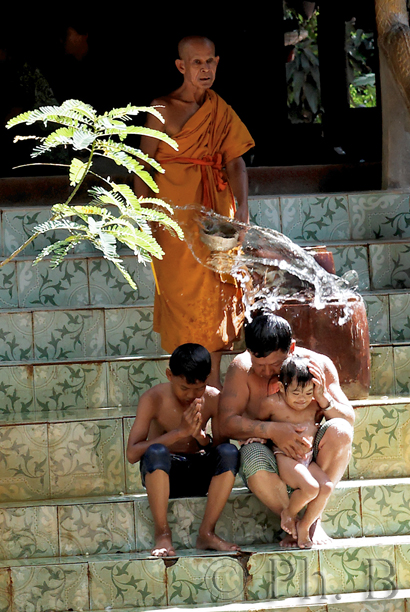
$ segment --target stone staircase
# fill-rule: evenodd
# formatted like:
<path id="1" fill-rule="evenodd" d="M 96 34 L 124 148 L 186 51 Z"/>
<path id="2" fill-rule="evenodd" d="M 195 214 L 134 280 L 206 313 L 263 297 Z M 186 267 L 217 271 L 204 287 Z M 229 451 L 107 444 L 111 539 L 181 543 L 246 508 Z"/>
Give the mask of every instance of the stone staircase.
<path id="1" fill-rule="evenodd" d="M 57 270 L 51 270 L 45 261 L 33 267 L 31 262 L 48 237 L 42 238 L 0 271 L 0 612 L 20 612 L 195 607 L 241 610 L 261 609 L 338 611 L 357 610 L 406 610 L 410 579 L 410 213 L 408 192 L 368 193 L 250 198 L 251 222 L 281 231 L 300 244 L 326 244 L 333 253 L 338 275 L 355 268 L 368 312 L 371 341 L 372 375 L 371 398 L 355 402 L 356 418 L 353 458 L 325 513 L 323 526 L 335 541 L 327 547 L 309 550 L 282 550 L 276 545 L 279 523 L 238 481 L 218 525 L 217 533 L 242 545 L 242 554 L 232 555 L 194 550 L 195 536 L 204 510 L 204 498 L 171 500 L 168 512 L 179 556 L 166 560 L 149 557 L 153 536 L 152 521 L 137 467 L 127 464 L 124 451 L 139 397 L 144 390 L 165 379 L 166 357 L 152 328 L 153 281 L 150 268 L 138 264 L 133 256 L 123 254 L 139 288 L 135 293 L 115 270 L 93 250 L 78 250 Z M 1 206 L 1 258 L 12 252 L 49 213 L 40 206 Z M 223 357 L 223 368 L 228 366 L 230 355 Z"/>

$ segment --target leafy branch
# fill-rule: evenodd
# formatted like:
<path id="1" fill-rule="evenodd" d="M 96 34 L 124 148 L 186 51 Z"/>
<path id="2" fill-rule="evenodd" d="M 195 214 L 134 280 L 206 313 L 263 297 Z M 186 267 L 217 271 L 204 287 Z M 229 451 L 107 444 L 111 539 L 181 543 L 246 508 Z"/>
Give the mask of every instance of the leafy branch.
<path id="1" fill-rule="evenodd" d="M 0 267 L 4 266 L 41 234 L 57 230 L 66 230 L 68 234 L 66 238 L 54 242 L 42 250 L 35 260 L 34 265 L 46 257 L 51 257 L 50 267 L 59 266 L 66 255 L 82 241 L 87 240 L 118 268 L 132 288 L 136 289 L 135 283 L 125 268 L 117 250 L 117 243 L 125 244 L 143 263 L 152 261 L 152 257 L 162 259 L 164 252 L 152 234 L 151 223 L 158 223 L 183 240 L 183 231 L 172 217 L 173 209 L 169 204 L 157 198 L 137 197 L 128 185 L 116 183 L 109 178 L 101 177 L 91 169 L 95 155 L 105 157 L 135 174 L 150 187 L 154 193 L 158 193 L 158 188 L 147 167 L 161 173 L 165 172 L 158 163 L 138 149 L 125 143 L 126 137 L 146 135 L 163 141 L 176 150 L 178 145 L 164 132 L 127 124 L 130 118 L 142 112 L 149 112 L 163 122 L 163 117 L 155 107 L 137 107 L 129 105 L 122 108 L 117 108 L 100 115 L 89 105 L 77 100 L 67 100 L 60 106 L 48 106 L 23 113 L 11 119 L 5 127 L 10 128 L 23 123 L 31 125 L 39 121 L 46 126 L 50 123 L 60 126 L 44 137 L 32 136 L 16 136 L 14 141 L 32 139 L 38 142 L 31 154 L 32 158 L 51 152 L 58 146 L 72 147 L 73 151 L 83 151 L 85 161 L 77 157 L 73 158 L 68 168 L 70 185 L 74 188 L 65 202 L 53 205 L 50 219 L 34 228 L 34 233 L 15 251 L 0 263 Z M 92 200 L 87 204 L 74 206 L 70 204 L 89 173 L 101 179 L 103 186 L 93 186 L 88 192 Z"/>

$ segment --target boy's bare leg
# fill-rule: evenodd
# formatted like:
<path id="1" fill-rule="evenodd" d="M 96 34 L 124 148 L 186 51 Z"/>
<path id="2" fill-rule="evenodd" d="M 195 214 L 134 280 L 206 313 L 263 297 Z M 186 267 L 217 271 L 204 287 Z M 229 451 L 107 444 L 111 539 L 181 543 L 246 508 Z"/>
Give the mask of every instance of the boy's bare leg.
<path id="1" fill-rule="evenodd" d="M 155 532 L 155 545 L 151 552 L 152 555 L 160 557 L 171 556 L 176 555 L 175 550 L 172 545 L 172 536 L 167 517 L 168 503 L 170 490 L 168 474 L 162 470 L 159 469 L 145 475 L 145 484 L 151 511 L 153 517 Z"/>
<path id="2" fill-rule="evenodd" d="M 294 489 L 293 493 L 291 494 L 288 507 L 283 509 L 281 513 L 281 526 L 284 531 L 291 535 L 293 539 L 298 538 L 298 532 L 297 526 L 298 514 L 306 504 L 312 501 L 319 494 L 319 485 L 317 481 L 306 466 L 282 454 L 277 454 L 276 458 L 281 479 L 288 485 Z"/>
<path id="3" fill-rule="evenodd" d="M 301 548 L 309 548 L 313 545 L 310 535 L 310 530 L 312 526 L 320 517 L 326 506 L 328 500 L 333 490 L 333 484 L 326 473 L 314 462 L 309 465 L 309 470 L 320 486 L 320 491 L 316 498 L 311 501 L 307 507 L 304 515 L 297 525 L 298 546 Z M 328 541 L 332 541 L 329 537 Z"/>
<path id="4" fill-rule="evenodd" d="M 235 481 L 235 477 L 230 470 L 212 478 L 209 488 L 207 501 L 204 516 L 199 531 L 196 547 L 202 549 L 209 549 L 223 551 L 233 551 L 240 550 L 238 546 L 232 543 L 227 542 L 215 534 L 215 530 L 216 524 L 228 499 Z"/>
<path id="5" fill-rule="evenodd" d="M 334 489 L 342 477 L 350 460 L 353 436 L 353 427 L 344 419 L 337 418 L 330 421 L 331 425 L 327 430 L 319 444 L 319 451 L 316 460 L 317 465 L 325 472 L 332 482 Z M 322 545 L 331 542 L 331 538 L 326 534 L 322 527 L 320 517 L 313 524 L 310 530 L 310 537 L 313 545 Z"/>

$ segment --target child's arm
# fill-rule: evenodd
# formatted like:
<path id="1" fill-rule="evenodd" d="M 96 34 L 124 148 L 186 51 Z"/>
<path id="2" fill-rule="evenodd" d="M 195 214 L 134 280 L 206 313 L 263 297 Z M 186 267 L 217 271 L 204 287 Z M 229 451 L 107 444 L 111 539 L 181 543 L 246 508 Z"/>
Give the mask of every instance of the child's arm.
<path id="1" fill-rule="evenodd" d="M 313 374 L 314 390 L 314 396 L 323 415 L 328 420 L 334 418 L 342 418 L 348 421 L 353 426 L 355 419 L 354 412 L 352 406 L 340 386 L 338 374 L 336 368 L 331 360 L 321 354 L 324 363 L 320 364 L 310 359 L 309 366 L 309 371 Z"/>
<path id="2" fill-rule="evenodd" d="M 177 442 L 192 435 L 196 429 L 197 425 L 195 418 L 196 408 L 192 403 L 183 413 L 179 427 L 149 440 L 147 438 L 152 420 L 155 418 L 156 411 L 154 397 L 150 392 L 146 392 L 141 398 L 138 405 L 136 417 L 128 438 L 127 453 L 127 458 L 129 462 L 133 464 L 139 461 L 149 446 L 155 443 L 160 443 L 167 447 L 170 447 Z"/>

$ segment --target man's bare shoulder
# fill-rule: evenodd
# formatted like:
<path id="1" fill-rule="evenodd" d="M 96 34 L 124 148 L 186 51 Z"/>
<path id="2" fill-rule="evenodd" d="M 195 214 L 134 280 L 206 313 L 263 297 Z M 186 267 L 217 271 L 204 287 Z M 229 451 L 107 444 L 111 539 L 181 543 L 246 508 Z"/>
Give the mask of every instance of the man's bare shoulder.
<path id="1" fill-rule="evenodd" d="M 306 348 L 295 346 L 295 353 L 296 355 L 310 359 L 323 367 L 332 367 L 333 363 L 331 359 L 327 356 L 321 353 L 316 352 Z"/>
<path id="2" fill-rule="evenodd" d="M 249 352 L 245 350 L 245 352 L 238 354 L 232 361 L 229 367 L 232 370 L 245 373 L 249 373 L 252 366 L 251 358 Z"/>
<path id="3" fill-rule="evenodd" d="M 204 408 L 208 416 L 215 416 L 218 411 L 219 399 L 221 392 L 217 388 L 207 385 L 203 398 L 204 398 Z"/>

